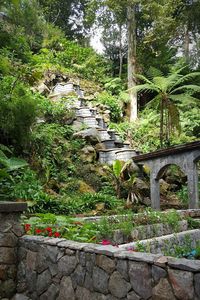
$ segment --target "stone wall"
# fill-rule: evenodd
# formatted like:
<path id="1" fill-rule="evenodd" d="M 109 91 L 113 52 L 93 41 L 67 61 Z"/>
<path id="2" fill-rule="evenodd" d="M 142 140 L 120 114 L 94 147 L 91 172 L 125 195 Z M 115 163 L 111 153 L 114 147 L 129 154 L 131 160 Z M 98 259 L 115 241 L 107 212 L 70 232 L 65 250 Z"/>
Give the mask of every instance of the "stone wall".
<path id="1" fill-rule="evenodd" d="M 190 299 L 196 300 L 200 299 L 200 261 L 196 261 L 166 257 L 159 254 L 147 254 L 121 250 L 117 247 L 73 242 L 62 239 L 51 239 L 43 237 L 25 236 L 20 238 L 18 256 L 19 261 L 18 274 L 18 292 L 17 299 L 46 300 L 110 300 L 125 299 L 130 300 L 149 299 L 168 300 L 179 299 L 183 300 Z"/>
<path id="2" fill-rule="evenodd" d="M 23 229 L 19 222 L 19 219 L 22 211 L 26 209 L 26 204 L 22 203 L 0 202 L 0 299 L 6 298 L 10 298 L 16 293 L 16 289 L 17 263 L 18 263 L 17 258 L 18 240 L 24 233 Z"/>

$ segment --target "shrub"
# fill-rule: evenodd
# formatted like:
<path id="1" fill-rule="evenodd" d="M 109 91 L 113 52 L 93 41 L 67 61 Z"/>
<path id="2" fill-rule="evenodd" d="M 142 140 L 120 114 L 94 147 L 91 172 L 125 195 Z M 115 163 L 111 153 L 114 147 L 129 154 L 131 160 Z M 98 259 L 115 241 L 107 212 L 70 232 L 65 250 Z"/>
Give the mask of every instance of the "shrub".
<path id="1" fill-rule="evenodd" d="M 18 151 L 26 147 L 27 147 L 30 137 L 30 130 L 32 125 L 35 121 L 37 116 L 37 107 L 38 101 L 37 94 L 33 94 L 23 83 L 19 82 L 19 78 L 14 77 L 10 76 L 5 76 L 0 82 L 0 143 L 7 144 L 12 144 Z"/>
<path id="2" fill-rule="evenodd" d="M 96 101 L 103 104 L 107 105 L 109 107 L 111 114 L 111 121 L 115 122 L 119 122 L 122 118 L 122 111 L 120 103 L 117 98 L 118 97 L 113 96 L 109 93 L 104 91 L 97 96 L 97 100 Z"/>

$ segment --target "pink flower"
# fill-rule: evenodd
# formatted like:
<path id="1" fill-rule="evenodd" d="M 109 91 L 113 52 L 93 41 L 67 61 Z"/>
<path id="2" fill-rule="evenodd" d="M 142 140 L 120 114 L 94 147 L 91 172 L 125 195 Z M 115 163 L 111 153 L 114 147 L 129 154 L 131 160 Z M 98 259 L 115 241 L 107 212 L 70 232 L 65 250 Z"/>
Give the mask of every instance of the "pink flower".
<path id="1" fill-rule="evenodd" d="M 108 240 L 102 240 L 101 244 L 104 245 L 111 245 L 111 242 Z"/>

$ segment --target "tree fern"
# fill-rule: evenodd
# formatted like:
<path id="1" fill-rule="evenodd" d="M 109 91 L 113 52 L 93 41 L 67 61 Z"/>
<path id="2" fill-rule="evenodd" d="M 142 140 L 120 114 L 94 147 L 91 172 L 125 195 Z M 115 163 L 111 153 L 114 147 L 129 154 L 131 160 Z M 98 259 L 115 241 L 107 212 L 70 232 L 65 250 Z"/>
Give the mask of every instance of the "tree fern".
<path id="1" fill-rule="evenodd" d="M 195 94 L 200 92 L 200 86 L 195 84 L 186 84 L 190 81 L 199 76 L 200 78 L 200 72 L 196 72 L 190 73 L 186 75 L 182 75 L 181 73 L 185 67 L 183 67 L 165 76 L 158 70 L 151 68 L 148 73 L 147 77 L 140 75 L 135 76 L 145 83 L 136 86 L 133 89 L 138 92 L 156 93 L 156 95 L 148 104 L 149 107 L 155 105 L 160 111 L 160 142 L 161 148 L 163 145 L 163 139 L 167 139 L 169 143 L 170 135 L 176 130 L 180 133 L 179 109 L 178 108 L 182 105 L 194 104 L 198 99 L 194 97 Z"/>

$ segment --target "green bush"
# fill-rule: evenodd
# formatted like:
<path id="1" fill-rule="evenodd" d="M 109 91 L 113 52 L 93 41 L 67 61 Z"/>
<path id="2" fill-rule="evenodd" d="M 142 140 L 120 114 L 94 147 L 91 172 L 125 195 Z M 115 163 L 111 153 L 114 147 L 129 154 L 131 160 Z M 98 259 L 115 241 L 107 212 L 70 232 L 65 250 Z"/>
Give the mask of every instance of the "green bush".
<path id="1" fill-rule="evenodd" d="M 122 120 L 122 109 L 120 103 L 120 102 L 117 97 L 113 96 L 109 93 L 105 91 L 101 93 L 97 96 L 97 97 L 96 101 L 103 104 L 107 105 L 109 107 L 111 114 L 111 121 L 114 122 L 120 122 L 118 121 Z"/>
<path id="2" fill-rule="evenodd" d="M 0 82 L 0 143 L 8 145 L 9 144 L 13 145 L 18 151 L 28 146 L 28 143 L 30 139 L 30 130 L 32 125 L 35 121 L 37 116 L 37 108 L 38 100 L 37 95 L 33 94 L 24 84 L 20 82 L 18 78 L 10 76 L 5 76 Z"/>
<path id="3" fill-rule="evenodd" d="M 57 123 L 61 125 L 65 125 L 66 124 L 71 123 L 75 116 L 75 112 L 71 109 L 72 110 L 67 109 L 66 105 L 64 101 L 54 102 L 53 102 L 48 99 L 44 97 L 41 100 L 39 108 L 47 123 Z M 71 131 L 73 132 L 72 128 Z"/>

